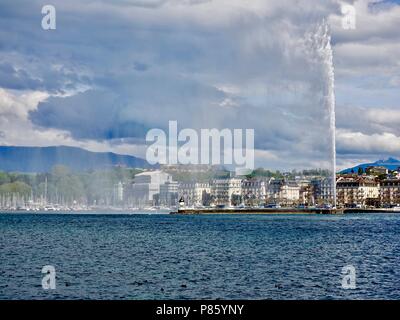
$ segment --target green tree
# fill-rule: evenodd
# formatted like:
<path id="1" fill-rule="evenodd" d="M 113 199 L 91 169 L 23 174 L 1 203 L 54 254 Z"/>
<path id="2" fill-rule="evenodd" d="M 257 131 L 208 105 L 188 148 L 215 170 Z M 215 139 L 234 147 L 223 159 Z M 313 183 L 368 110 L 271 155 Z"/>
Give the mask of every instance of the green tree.
<path id="1" fill-rule="evenodd" d="M 17 182 L 13 182 L 2 184 L 0 187 L 0 193 L 4 193 L 2 194 L 9 193 L 17 193 L 21 195 L 29 195 L 31 191 L 31 187 L 25 183 L 20 181 L 15 181 Z"/>
<path id="2" fill-rule="evenodd" d="M 0 171 L 0 185 L 7 183 L 11 182 L 10 181 L 9 175 L 7 173 L 3 172 Z"/>

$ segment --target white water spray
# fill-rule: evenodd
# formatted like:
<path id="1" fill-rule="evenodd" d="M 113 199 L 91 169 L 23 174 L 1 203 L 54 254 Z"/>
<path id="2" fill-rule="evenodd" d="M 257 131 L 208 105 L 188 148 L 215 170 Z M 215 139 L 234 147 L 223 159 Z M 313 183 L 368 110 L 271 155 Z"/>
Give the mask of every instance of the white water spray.
<path id="1" fill-rule="evenodd" d="M 328 25 L 326 22 L 323 26 L 324 30 L 324 37 L 325 41 L 324 45 L 325 53 L 325 66 L 324 66 L 326 74 L 326 86 L 325 97 L 327 106 L 329 111 L 330 119 L 331 145 L 332 176 L 332 186 L 333 206 L 335 209 L 337 204 L 336 185 L 336 125 L 335 104 L 334 79 L 333 54 L 331 44 L 331 38 Z"/>
<path id="2" fill-rule="evenodd" d="M 325 107 L 329 112 L 330 123 L 329 128 L 330 132 L 332 177 L 332 204 L 335 209 L 337 204 L 336 183 L 336 128 L 334 80 L 333 54 L 331 44 L 331 38 L 328 23 L 324 20 L 319 26 L 317 31 L 314 35 L 314 43 L 316 47 L 317 53 L 323 66 L 322 73 L 324 83 L 323 86 L 323 102 Z"/>

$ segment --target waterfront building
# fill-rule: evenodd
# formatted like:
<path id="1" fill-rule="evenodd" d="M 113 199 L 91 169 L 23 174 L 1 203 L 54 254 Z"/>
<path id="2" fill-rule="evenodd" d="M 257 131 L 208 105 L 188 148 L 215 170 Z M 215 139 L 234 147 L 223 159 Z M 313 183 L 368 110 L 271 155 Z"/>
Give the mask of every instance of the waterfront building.
<path id="1" fill-rule="evenodd" d="M 381 206 L 393 206 L 400 205 L 400 179 L 387 179 L 380 182 L 380 190 L 379 194 Z"/>
<path id="2" fill-rule="evenodd" d="M 294 181 L 285 181 L 281 188 L 280 194 L 281 204 L 288 206 L 294 205 L 299 202 L 300 196 L 300 188 L 296 182 Z"/>
<path id="3" fill-rule="evenodd" d="M 248 206 L 255 206 L 260 205 L 265 203 L 266 199 L 266 185 L 264 180 L 260 179 L 244 179 L 241 183 L 241 191 L 243 203 Z"/>
<path id="4" fill-rule="evenodd" d="M 300 188 L 298 184 L 294 181 L 282 179 L 277 179 L 271 178 L 268 183 L 267 194 L 267 202 L 271 203 L 275 203 L 283 205 L 288 206 L 294 205 L 298 203 L 300 199 Z"/>
<path id="5" fill-rule="evenodd" d="M 299 203 L 306 205 L 310 205 L 313 204 L 314 199 L 313 197 L 312 188 L 310 184 L 310 183 L 306 185 L 300 185 L 299 196 Z"/>
<path id="6" fill-rule="evenodd" d="M 319 178 L 311 180 L 311 194 L 312 192 L 311 200 L 310 204 L 327 204 L 332 203 L 333 191 L 332 178 Z"/>
<path id="7" fill-rule="evenodd" d="M 173 181 L 171 175 L 159 170 L 154 171 L 149 171 L 138 174 L 134 178 L 134 182 L 131 189 L 132 194 L 131 195 L 133 204 L 139 207 L 152 206 L 156 204 L 156 198 L 160 199 L 159 198 L 160 190 L 160 186 L 164 184 L 169 181 L 169 183 Z"/>
<path id="8" fill-rule="evenodd" d="M 303 177 L 296 176 L 294 180 L 300 188 L 305 187 L 306 187 L 310 186 L 310 180 Z"/>
<path id="9" fill-rule="evenodd" d="M 242 190 L 241 185 L 242 179 L 236 178 L 229 178 L 227 179 L 217 179 L 213 180 L 211 190 L 212 197 L 213 199 L 213 203 L 218 206 L 234 206 L 238 205 L 242 203 Z"/>
<path id="10" fill-rule="evenodd" d="M 169 207 L 175 206 L 177 205 L 178 197 L 178 182 L 170 180 L 159 186 L 161 187 L 160 188 L 159 201 L 159 205 Z"/>
<path id="11" fill-rule="evenodd" d="M 337 205 L 342 206 L 348 207 L 349 206 L 360 205 L 364 206 L 369 205 L 376 205 L 379 200 L 380 193 L 379 192 L 379 185 L 374 178 L 366 176 L 360 177 L 340 177 L 337 181 L 336 187 L 337 189 Z"/>
<path id="12" fill-rule="evenodd" d="M 283 183 L 283 179 L 280 179 L 270 178 L 267 184 L 267 203 L 279 203 L 280 199 L 279 200 L 280 194 L 281 186 Z"/>
<path id="13" fill-rule="evenodd" d="M 178 195 L 179 199 L 183 199 L 186 206 L 206 206 L 210 204 L 211 190 L 210 183 L 206 182 L 180 182 L 178 188 Z"/>

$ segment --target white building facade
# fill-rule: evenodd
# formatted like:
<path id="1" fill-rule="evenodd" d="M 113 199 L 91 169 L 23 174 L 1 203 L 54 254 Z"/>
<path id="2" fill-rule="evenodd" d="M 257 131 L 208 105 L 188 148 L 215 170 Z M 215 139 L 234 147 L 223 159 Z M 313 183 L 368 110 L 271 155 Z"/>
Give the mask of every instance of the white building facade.
<path id="1" fill-rule="evenodd" d="M 245 205 L 250 206 L 255 206 L 264 204 L 266 201 L 266 184 L 264 180 L 260 179 L 245 179 L 241 181 L 242 196 L 242 200 Z"/>
<path id="2" fill-rule="evenodd" d="M 132 195 L 134 204 L 140 208 L 155 205 L 155 197 L 160 194 L 160 186 L 168 182 L 173 182 L 171 175 L 159 170 L 156 171 L 151 171 L 145 172 L 138 174 L 134 177 L 134 182 L 132 186 Z"/>
<path id="3" fill-rule="evenodd" d="M 242 194 L 242 179 L 236 178 L 230 178 L 228 179 L 217 179 L 213 180 L 211 190 L 212 197 L 213 199 L 213 203 L 218 206 L 234 206 L 239 204 L 243 201 L 241 200 Z"/>
<path id="4" fill-rule="evenodd" d="M 204 182 L 183 182 L 179 183 L 178 190 L 178 195 L 179 199 L 183 199 L 186 206 L 200 206 L 207 205 L 206 200 L 207 195 L 211 196 L 211 188 L 210 183 Z"/>

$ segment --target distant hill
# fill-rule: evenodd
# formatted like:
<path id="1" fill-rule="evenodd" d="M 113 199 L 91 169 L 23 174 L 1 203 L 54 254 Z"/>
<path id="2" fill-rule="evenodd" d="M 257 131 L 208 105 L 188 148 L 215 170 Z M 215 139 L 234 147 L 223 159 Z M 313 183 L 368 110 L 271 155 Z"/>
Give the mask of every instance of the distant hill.
<path id="1" fill-rule="evenodd" d="M 100 169 L 119 165 L 129 167 L 146 168 L 153 167 L 143 159 L 127 155 L 121 155 L 109 152 L 92 152 L 80 148 L 63 146 L 39 147 L 28 147 L 0 146 L 0 170 L 10 172 L 10 171 L 23 172 L 49 172 L 53 166 L 58 164 L 65 165 L 76 171 L 84 171 L 92 169 Z"/>
<path id="2" fill-rule="evenodd" d="M 371 163 L 369 163 L 361 164 L 352 168 L 345 169 L 340 172 L 341 173 L 345 174 L 350 173 L 352 172 L 357 173 L 359 168 L 361 167 L 365 173 L 365 169 L 372 166 L 379 166 L 384 167 L 390 170 L 397 170 L 400 166 L 400 160 L 398 160 L 394 158 L 389 158 L 385 160 L 379 160 L 375 162 Z"/>

